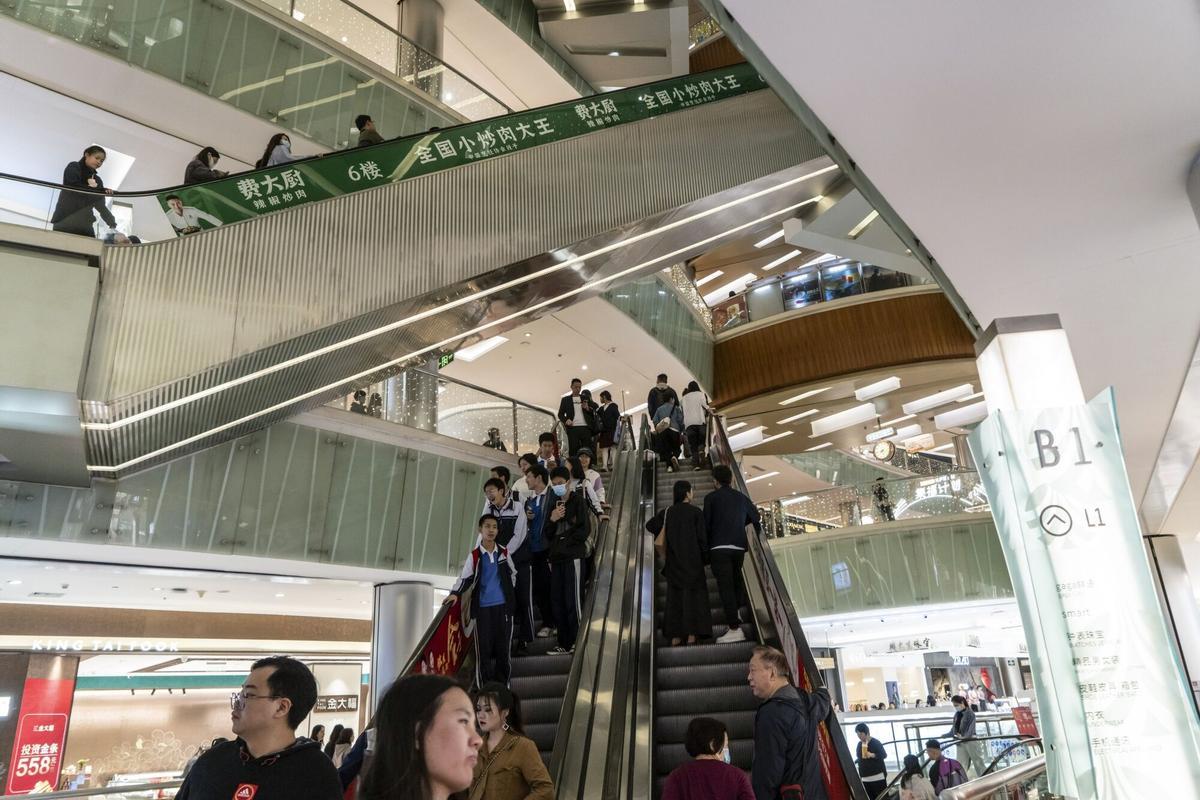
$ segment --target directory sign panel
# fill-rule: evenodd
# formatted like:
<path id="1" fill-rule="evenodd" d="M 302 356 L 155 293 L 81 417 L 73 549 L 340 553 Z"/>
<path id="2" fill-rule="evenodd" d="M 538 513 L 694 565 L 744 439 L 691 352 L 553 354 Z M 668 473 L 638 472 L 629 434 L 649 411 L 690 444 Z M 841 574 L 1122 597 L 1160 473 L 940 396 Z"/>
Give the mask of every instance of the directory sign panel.
<path id="1" fill-rule="evenodd" d="M 1152 581 L 1125 469 L 1112 395 L 1109 391 L 1083 406 L 993 412 L 970 436 L 971 448 L 986 488 L 1022 615 L 1035 681 L 1052 793 L 1074 798 L 1200 797 L 1200 733 Z"/>

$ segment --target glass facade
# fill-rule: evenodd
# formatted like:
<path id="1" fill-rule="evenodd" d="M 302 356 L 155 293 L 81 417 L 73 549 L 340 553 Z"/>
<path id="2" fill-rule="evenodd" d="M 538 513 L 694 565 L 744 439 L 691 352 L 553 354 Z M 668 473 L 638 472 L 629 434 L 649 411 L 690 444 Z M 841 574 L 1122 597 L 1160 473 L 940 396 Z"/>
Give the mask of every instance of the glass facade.
<path id="1" fill-rule="evenodd" d="M 712 338 L 672 288 L 656 274 L 607 290 L 602 296 L 626 314 L 681 360 L 701 384 L 711 388 L 714 374 Z"/>

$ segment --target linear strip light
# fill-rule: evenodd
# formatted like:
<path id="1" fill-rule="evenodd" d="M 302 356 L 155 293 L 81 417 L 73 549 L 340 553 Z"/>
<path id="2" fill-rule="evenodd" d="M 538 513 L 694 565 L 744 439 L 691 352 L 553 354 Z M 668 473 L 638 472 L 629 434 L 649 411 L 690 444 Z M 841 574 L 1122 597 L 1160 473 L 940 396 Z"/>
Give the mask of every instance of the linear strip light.
<path id="1" fill-rule="evenodd" d="M 807 501 L 812 499 L 812 496 L 807 495 L 797 497 L 789 498 L 781 501 L 781 505 L 788 506 Z"/>
<path id="2" fill-rule="evenodd" d="M 894 426 L 895 424 L 916 418 L 916 414 L 907 414 L 887 422 L 883 422 L 882 425 L 887 426 Z"/>
<path id="3" fill-rule="evenodd" d="M 611 385 L 611 381 L 602 379 L 598 379 L 582 385 L 581 391 L 588 391 L 594 393 L 607 386 Z M 562 393 L 561 397 L 567 397 L 571 395 L 571 391 L 569 390 L 566 392 Z"/>
<path id="4" fill-rule="evenodd" d="M 498 335 L 489 338 L 463 349 L 456 351 L 454 355 L 456 359 L 460 359 L 467 362 L 473 362 L 487 353 L 501 346 L 509 340 L 503 336 Z"/>
<path id="5" fill-rule="evenodd" d="M 803 206 L 820 200 L 822 196 L 817 196 L 706 238 L 609 276 L 601 278 L 503 317 L 346 377 L 238 419 L 114 466 L 86 466 L 92 472 L 115 472 L 159 456 L 286 407 L 294 403 L 329 391 L 372 374 L 458 342 L 467 337 L 524 317 L 547 306 L 607 284 L 660 262 L 727 237 L 771 218 L 790 213 Z M 236 379 L 113 423 L 84 423 L 81 428 L 102 430 L 120 428 L 134 420 L 155 415 L 170 408 L 180 406 L 230 387 L 282 369 L 274 365 L 251 375 Z M 448 304 L 430 312 L 422 312 L 410 319 L 415 321 L 501 289 L 497 287 Z M 352 341 L 368 338 L 380 332 L 398 327 L 400 323 L 393 323 L 380 329 L 353 337 Z M 554 267 L 512 282 L 506 285 L 521 283 L 558 268 Z M 345 344 L 339 343 L 313 352 L 317 354 L 338 349 Z M 289 360 L 298 364 L 313 356 L 309 354 Z M 643 404 L 626 413 L 632 413 L 647 407 Z M 830 167 L 809 175 L 825 173 Z"/>
<path id="6" fill-rule="evenodd" d="M 922 428 L 920 424 L 913 424 L 897 429 L 892 439 L 902 441 L 922 434 Z"/>
<path id="7" fill-rule="evenodd" d="M 781 228 L 780 230 L 754 244 L 754 248 L 762 248 L 783 237 L 786 232 Z"/>
<path id="8" fill-rule="evenodd" d="M 862 233 L 873 221 L 879 217 L 879 211 L 873 210 L 853 228 L 848 232 L 848 238 L 853 239 Z"/>
<path id="9" fill-rule="evenodd" d="M 892 376 L 866 386 L 855 390 L 855 398 L 860 401 L 866 401 L 898 389 L 901 387 L 901 379 L 896 376 Z"/>
<path id="10" fill-rule="evenodd" d="M 781 425 L 787 424 L 819 413 L 819 409 L 813 408 L 778 421 L 776 424 Z"/>
<path id="11" fill-rule="evenodd" d="M 784 406 L 792 404 L 829 390 L 833 386 L 828 386 L 820 389 L 812 390 L 797 395 L 779 402 L 778 404 Z"/>
<path id="12" fill-rule="evenodd" d="M 701 279 L 696 281 L 694 285 L 698 288 L 725 274 L 722 270 L 715 270 Z"/>
<path id="13" fill-rule="evenodd" d="M 726 430 L 727 433 L 738 429 L 746 426 L 748 424 L 745 422 L 739 422 L 734 424 L 727 427 Z"/>
<path id="14" fill-rule="evenodd" d="M 639 405 L 632 408 L 626 409 L 625 414 L 627 415 L 631 415 L 647 409 L 648 407 L 648 403 L 643 403 Z"/>
<path id="15" fill-rule="evenodd" d="M 875 420 L 878 416 L 873 403 L 865 403 L 813 421 L 811 438 L 818 438 L 843 429 Z"/>
<path id="16" fill-rule="evenodd" d="M 955 402 L 962 403 L 967 402 L 984 397 L 984 391 L 979 391 L 972 394 L 967 397 L 961 398 Z"/>
<path id="17" fill-rule="evenodd" d="M 940 430 L 945 430 L 951 428 L 957 428 L 980 422 L 988 416 L 988 409 L 986 401 L 979 402 L 954 408 L 948 411 L 935 415 L 934 422 L 936 427 Z"/>
<path id="18" fill-rule="evenodd" d="M 826 442 L 806 449 L 805 452 L 809 452 L 825 448 L 830 447 L 834 444 L 831 442 Z"/>
<path id="19" fill-rule="evenodd" d="M 831 254 L 825 254 L 810 260 L 800 265 L 800 269 L 803 269 L 812 266 L 818 265 L 838 258 L 838 256 Z"/>
<path id="20" fill-rule="evenodd" d="M 967 383 L 903 404 L 901 409 L 907 414 L 917 414 L 966 397 L 974 392 L 973 386 Z"/>
<path id="21" fill-rule="evenodd" d="M 746 484 L 772 477 L 779 475 L 781 473 L 778 471 L 771 471 L 745 480 Z"/>
<path id="22" fill-rule="evenodd" d="M 740 293 L 749 284 L 758 278 L 757 273 L 749 272 L 720 287 L 705 294 L 702 299 L 706 305 L 711 306 L 720 301 L 726 299 L 728 295 Z"/>
<path id="23" fill-rule="evenodd" d="M 895 434 L 894 428 L 890 427 L 886 427 L 881 429 L 868 434 L 864 437 L 869 444 L 880 440 L 889 438 Z"/>
<path id="24" fill-rule="evenodd" d="M 762 267 L 762 271 L 768 271 L 800 255 L 802 251 L 800 250 L 793 250 L 791 252 L 777 258 Z"/>
<path id="25" fill-rule="evenodd" d="M 947 444 L 924 451 L 928 453 L 934 453 L 943 451 L 951 449 L 955 446 L 954 443 Z"/>
<path id="26" fill-rule="evenodd" d="M 714 214 L 718 214 L 743 203 L 777 192 L 801 182 L 838 169 L 835 164 L 771 187 L 631 237 L 490 288 L 481 290 L 406 318 L 289 359 L 111 423 L 83 423 L 84 429 L 101 430 L 116 429 L 173 408 L 187 404 L 320 356 L 403 327 L 570 267 Z M 817 196 L 740 225 L 635 267 L 585 285 L 579 290 L 559 296 L 563 298 L 612 281 L 650 265 L 720 239 L 820 200 L 822 195 Z M 475 330 L 484 329 L 498 323 L 490 323 Z M 456 337 L 448 341 L 458 341 L 463 337 Z"/>
<path id="27" fill-rule="evenodd" d="M 789 430 L 762 439 L 753 446 L 757 446 L 792 435 L 795 431 Z"/>

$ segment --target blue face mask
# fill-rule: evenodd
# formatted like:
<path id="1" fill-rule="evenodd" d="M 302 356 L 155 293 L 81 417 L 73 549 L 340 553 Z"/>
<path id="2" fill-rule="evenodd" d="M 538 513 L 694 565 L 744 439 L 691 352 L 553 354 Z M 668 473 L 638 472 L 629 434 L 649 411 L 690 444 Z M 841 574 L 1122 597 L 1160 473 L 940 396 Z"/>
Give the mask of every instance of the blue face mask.
<path id="1" fill-rule="evenodd" d="M 731 763 L 731 755 L 728 747 L 723 749 L 722 754 L 723 761 L 727 764 Z"/>
<path id="2" fill-rule="evenodd" d="M 561 497 L 565 496 L 567 489 L 566 484 L 556 484 L 551 487 L 553 491 L 556 496 Z"/>

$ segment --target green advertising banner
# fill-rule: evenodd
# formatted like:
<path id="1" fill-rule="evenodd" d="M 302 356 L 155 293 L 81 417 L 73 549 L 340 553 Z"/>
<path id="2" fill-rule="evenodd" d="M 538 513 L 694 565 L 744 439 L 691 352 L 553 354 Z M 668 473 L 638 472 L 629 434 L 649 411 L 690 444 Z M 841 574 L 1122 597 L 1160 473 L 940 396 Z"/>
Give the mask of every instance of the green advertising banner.
<path id="1" fill-rule="evenodd" d="M 158 195 L 159 203 L 179 236 L 321 200 L 504 155 L 641 120 L 653 118 L 766 88 L 766 83 L 750 65 L 740 65 L 666 81 L 400 139 L 373 146 L 337 152 L 315 158 L 178 189 Z"/>

